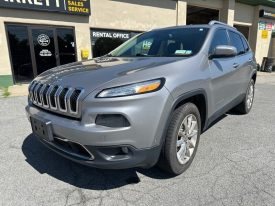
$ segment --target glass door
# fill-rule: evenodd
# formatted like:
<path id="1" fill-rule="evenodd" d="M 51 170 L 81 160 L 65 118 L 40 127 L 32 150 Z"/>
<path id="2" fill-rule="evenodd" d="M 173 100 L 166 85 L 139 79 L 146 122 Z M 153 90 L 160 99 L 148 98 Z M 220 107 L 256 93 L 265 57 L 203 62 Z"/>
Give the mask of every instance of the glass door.
<path id="1" fill-rule="evenodd" d="M 45 71 L 54 67 L 76 61 L 76 54 L 75 33 L 74 28 L 65 27 L 43 26 L 38 26 L 18 24 L 7 24 L 6 27 L 8 39 L 8 44 L 9 48 L 13 74 L 13 78 L 15 83 L 29 82 L 35 77 Z"/>
<path id="2" fill-rule="evenodd" d="M 61 65 L 69 63 L 74 62 L 76 61 L 75 42 L 74 30 L 70 28 L 56 28 L 56 33 L 58 45 L 58 49 L 59 63 Z"/>
<path id="3" fill-rule="evenodd" d="M 36 68 L 36 75 L 38 75 L 45 71 L 58 65 L 57 61 L 58 56 L 54 35 L 54 29 L 48 28 L 32 28 L 31 30 L 31 34 L 33 46 L 33 53 L 35 61 L 34 62 L 34 68 Z"/>
<path id="4" fill-rule="evenodd" d="M 14 25 L 10 24 L 12 25 L 6 25 L 7 32 L 8 36 L 8 42 L 9 48 L 12 67 L 13 73 L 13 78 L 15 83 L 22 83 L 31 81 L 34 77 L 32 62 L 30 46 L 29 43 L 28 30 L 27 26 L 18 25 Z"/>

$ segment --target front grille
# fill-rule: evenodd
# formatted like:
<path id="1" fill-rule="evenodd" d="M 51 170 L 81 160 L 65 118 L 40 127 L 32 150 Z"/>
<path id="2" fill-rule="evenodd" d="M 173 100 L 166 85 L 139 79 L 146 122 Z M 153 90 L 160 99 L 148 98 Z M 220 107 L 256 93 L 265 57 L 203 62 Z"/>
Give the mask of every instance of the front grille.
<path id="1" fill-rule="evenodd" d="M 72 112 L 76 112 L 77 110 L 77 100 L 81 92 L 80 90 L 76 90 L 72 92 L 70 104 L 71 104 L 70 107 Z"/>
<path id="2" fill-rule="evenodd" d="M 69 89 L 68 88 L 64 88 L 61 92 L 59 96 L 59 105 L 61 110 L 67 110 L 67 107 L 65 97 L 67 94 Z"/>
<path id="3" fill-rule="evenodd" d="M 47 97 L 47 93 L 49 90 L 50 86 L 48 85 L 46 85 L 42 93 L 43 103 L 43 105 L 47 107 L 48 109 L 49 107 L 49 103 Z"/>
<path id="4" fill-rule="evenodd" d="M 40 105 L 42 105 L 42 99 L 40 95 L 40 92 L 43 86 L 42 84 L 39 84 L 39 86 L 37 86 L 37 92 L 36 90 L 37 99 L 37 103 Z"/>
<path id="5" fill-rule="evenodd" d="M 66 115 L 75 117 L 79 117 L 80 104 L 79 103 L 81 96 L 83 93 L 83 89 L 68 87 L 64 87 L 57 85 L 42 84 L 38 82 L 35 81 L 30 85 L 29 90 L 29 98 L 31 102 L 35 105 L 48 110 Z"/>
<path id="6" fill-rule="evenodd" d="M 56 101 L 55 96 L 58 89 L 58 86 L 52 86 L 52 88 L 50 92 L 49 91 L 50 108 L 54 109 L 55 111 L 57 107 L 56 105 Z"/>

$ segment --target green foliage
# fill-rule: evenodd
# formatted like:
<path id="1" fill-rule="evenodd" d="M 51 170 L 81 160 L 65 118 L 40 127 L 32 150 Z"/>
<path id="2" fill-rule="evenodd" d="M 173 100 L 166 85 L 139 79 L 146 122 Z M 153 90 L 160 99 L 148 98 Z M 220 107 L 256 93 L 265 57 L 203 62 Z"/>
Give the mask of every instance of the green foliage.
<path id="1" fill-rule="evenodd" d="M 0 75 L 0 88 L 8 88 L 8 87 L 13 85 L 13 80 L 11 75 Z"/>
<path id="2" fill-rule="evenodd" d="M 6 98 L 6 97 L 10 96 L 10 92 L 8 91 L 8 87 L 5 87 L 1 89 L 3 91 L 2 96 Z"/>

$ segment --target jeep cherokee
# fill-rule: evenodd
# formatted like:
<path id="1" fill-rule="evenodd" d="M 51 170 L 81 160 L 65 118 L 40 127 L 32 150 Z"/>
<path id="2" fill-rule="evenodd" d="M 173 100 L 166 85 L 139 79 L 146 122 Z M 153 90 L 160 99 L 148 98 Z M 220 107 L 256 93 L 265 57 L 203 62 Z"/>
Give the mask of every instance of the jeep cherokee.
<path id="1" fill-rule="evenodd" d="M 100 168 L 118 169 L 136 167 L 150 168 L 157 163 L 162 168 L 176 176 L 188 168 L 194 158 L 199 143 L 200 135 L 209 125 L 221 115 L 233 108 L 246 115 L 251 109 L 254 97 L 254 86 L 256 79 L 256 63 L 252 52 L 244 36 L 234 28 L 218 21 L 212 21 L 206 25 L 193 25 L 172 27 L 152 30 L 141 34 L 129 40 L 105 56 L 97 58 L 56 67 L 47 71 L 36 77 L 29 87 L 28 105 L 26 109 L 35 136 L 48 147 L 63 156 L 79 163 Z"/>

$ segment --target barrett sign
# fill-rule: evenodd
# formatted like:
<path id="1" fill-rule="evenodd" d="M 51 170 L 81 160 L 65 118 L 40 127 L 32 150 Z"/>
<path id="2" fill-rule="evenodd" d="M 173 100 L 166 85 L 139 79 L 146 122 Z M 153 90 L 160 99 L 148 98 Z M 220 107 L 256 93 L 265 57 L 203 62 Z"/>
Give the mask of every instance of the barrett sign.
<path id="1" fill-rule="evenodd" d="M 61 12 L 70 14 L 83 15 L 90 15 L 90 0 L 0 0 L 0 7 L 9 8 L 21 9 L 38 10 L 56 12 Z"/>

